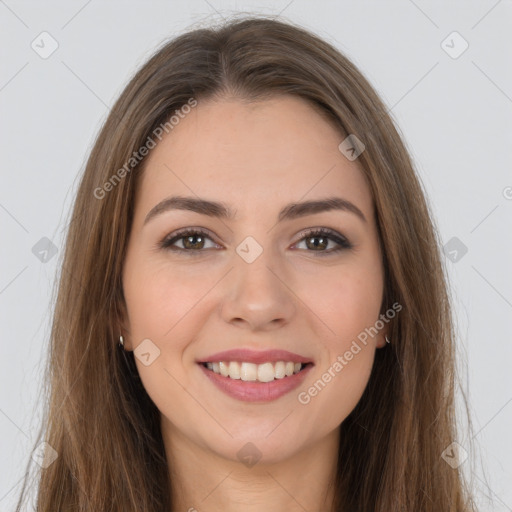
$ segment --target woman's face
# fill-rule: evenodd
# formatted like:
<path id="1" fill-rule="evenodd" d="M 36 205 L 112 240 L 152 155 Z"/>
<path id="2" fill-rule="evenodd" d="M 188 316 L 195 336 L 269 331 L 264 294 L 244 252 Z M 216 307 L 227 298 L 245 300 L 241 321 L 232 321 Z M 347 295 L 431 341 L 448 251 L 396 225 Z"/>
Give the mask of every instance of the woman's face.
<path id="1" fill-rule="evenodd" d="M 331 436 L 359 401 L 369 378 L 376 348 L 384 345 L 384 328 L 372 337 L 368 331 L 379 319 L 383 286 L 383 271 L 370 191 L 356 160 L 350 161 L 338 148 L 344 137 L 305 100 L 285 96 L 249 105 L 236 99 L 199 103 L 150 151 L 136 200 L 134 219 L 122 276 L 128 316 L 125 325 L 125 349 L 135 350 L 137 368 L 146 391 L 161 412 L 164 437 L 185 440 L 204 450 L 235 461 L 248 454 L 267 462 L 282 460 Z M 329 209 L 322 201 L 337 200 L 338 207 Z M 185 198 L 173 203 L 171 197 Z M 200 230 L 200 234 L 184 234 Z"/>

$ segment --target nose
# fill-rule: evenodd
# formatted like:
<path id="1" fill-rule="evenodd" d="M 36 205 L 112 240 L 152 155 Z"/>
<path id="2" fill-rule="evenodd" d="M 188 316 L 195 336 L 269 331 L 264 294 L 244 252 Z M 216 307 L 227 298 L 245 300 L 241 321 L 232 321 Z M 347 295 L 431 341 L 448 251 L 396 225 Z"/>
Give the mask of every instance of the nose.
<path id="1" fill-rule="evenodd" d="M 291 321 L 296 311 L 296 299 L 290 277 L 272 260 L 268 251 L 264 251 L 253 263 L 248 263 L 238 256 L 235 257 L 235 267 L 229 274 L 229 278 L 225 285 L 225 292 L 221 312 L 223 320 L 239 327 L 255 331 L 266 331 L 282 327 Z"/>

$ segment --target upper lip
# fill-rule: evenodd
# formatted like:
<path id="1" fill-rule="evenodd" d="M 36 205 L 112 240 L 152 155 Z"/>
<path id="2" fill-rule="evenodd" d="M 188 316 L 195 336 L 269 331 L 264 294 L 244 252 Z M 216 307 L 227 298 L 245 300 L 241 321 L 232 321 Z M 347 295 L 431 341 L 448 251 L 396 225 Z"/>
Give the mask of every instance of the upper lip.
<path id="1" fill-rule="evenodd" d="M 269 362 L 274 362 L 281 361 L 299 363 L 312 363 L 311 359 L 285 350 L 272 350 L 256 351 L 248 349 L 244 349 L 240 348 L 218 352 L 198 361 L 200 363 L 225 361 L 226 362 L 232 361 L 243 362 L 248 362 L 258 364 Z"/>

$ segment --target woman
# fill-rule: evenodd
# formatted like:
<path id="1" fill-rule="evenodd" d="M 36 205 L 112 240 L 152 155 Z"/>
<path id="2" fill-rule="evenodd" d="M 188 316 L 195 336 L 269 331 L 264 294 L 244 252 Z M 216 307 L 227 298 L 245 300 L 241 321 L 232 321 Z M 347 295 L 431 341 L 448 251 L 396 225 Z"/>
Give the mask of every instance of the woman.
<path id="1" fill-rule="evenodd" d="M 461 474 L 462 457 L 457 451 L 454 411 L 454 337 L 438 239 L 424 195 L 408 154 L 381 100 L 355 66 L 328 43 L 292 24 L 261 18 L 251 18 L 184 34 L 162 47 L 137 73 L 114 106 L 92 150 L 77 196 L 67 240 L 51 338 L 50 399 L 45 425 L 45 453 L 37 499 L 37 511 L 301 510 L 438 512 L 475 510 Z"/>

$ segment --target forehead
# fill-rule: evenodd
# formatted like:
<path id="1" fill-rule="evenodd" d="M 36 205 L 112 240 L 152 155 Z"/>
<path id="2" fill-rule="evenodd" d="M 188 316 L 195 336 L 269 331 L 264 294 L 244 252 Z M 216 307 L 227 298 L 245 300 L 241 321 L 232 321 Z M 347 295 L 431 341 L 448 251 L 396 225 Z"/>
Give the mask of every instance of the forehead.
<path id="1" fill-rule="evenodd" d="M 254 214 L 254 210 L 267 212 L 275 202 L 277 208 L 287 202 L 339 195 L 357 204 L 370 218 L 372 209 L 371 195 L 361 168 L 356 161 L 350 161 L 339 151 L 338 146 L 345 137 L 339 129 L 317 109 L 304 100 L 291 96 L 283 96 L 251 103 L 236 99 L 200 102 L 178 121 L 146 158 L 143 174 L 138 193 L 138 205 L 147 212 L 156 203 L 169 195 L 183 194 L 221 200 L 232 205 L 239 215 Z"/>

